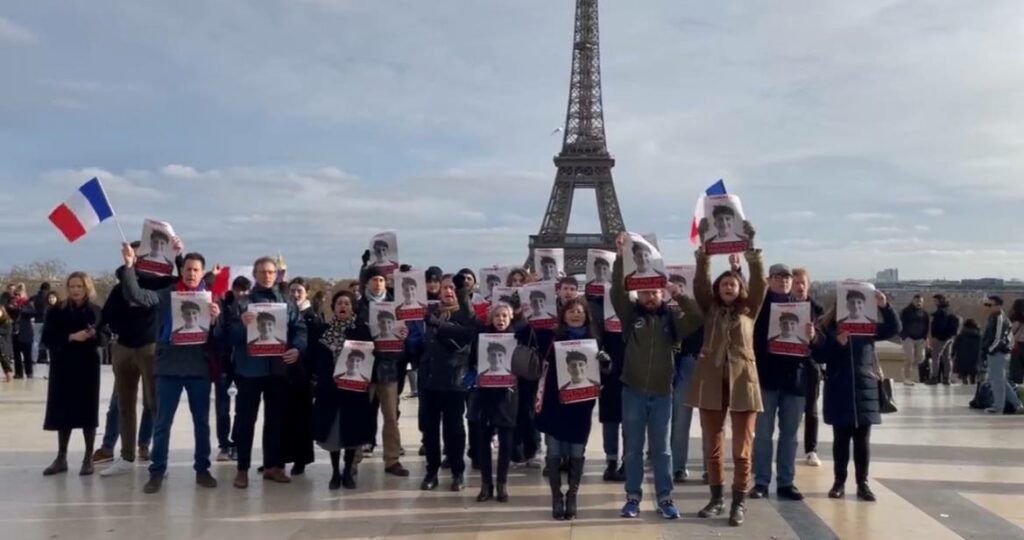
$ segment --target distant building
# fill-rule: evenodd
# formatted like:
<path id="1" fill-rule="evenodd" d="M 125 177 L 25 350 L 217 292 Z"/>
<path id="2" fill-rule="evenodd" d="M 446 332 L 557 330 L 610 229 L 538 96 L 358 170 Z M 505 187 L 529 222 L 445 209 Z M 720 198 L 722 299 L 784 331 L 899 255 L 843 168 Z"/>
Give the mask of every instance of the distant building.
<path id="1" fill-rule="evenodd" d="M 899 272 L 897 268 L 888 268 L 890 269 L 885 269 L 876 273 L 876 277 L 875 282 L 879 284 L 892 284 L 899 283 Z"/>

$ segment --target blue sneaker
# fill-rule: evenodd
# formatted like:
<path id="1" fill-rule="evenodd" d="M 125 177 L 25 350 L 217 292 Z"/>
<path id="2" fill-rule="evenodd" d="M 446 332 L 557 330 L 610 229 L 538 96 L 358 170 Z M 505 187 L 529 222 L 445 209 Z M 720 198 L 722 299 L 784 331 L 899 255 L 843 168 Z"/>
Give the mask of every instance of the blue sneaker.
<path id="1" fill-rule="evenodd" d="M 623 507 L 620 515 L 624 518 L 637 518 L 639 511 L 639 501 L 635 499 L 628 499 L 626 503 Z"/>
<path id="2" fill-rule="evenodd" d="M 679 519 L 679 512 L 671 499 L 667 499 L 658 503 L 658 507 L 662 517 L 669 520 Z"/>

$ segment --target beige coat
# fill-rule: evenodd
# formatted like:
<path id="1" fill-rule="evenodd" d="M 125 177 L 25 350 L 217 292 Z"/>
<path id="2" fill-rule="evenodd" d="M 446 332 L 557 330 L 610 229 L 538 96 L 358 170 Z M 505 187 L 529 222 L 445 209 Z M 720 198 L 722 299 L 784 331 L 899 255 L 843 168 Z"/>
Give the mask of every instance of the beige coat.
<path id="1" fill-rule="evenodd" d="M 753 345 L 754 325 L 767 290 L 761 251 L 752 249 L 745 254 L 750 270 L 748 297 L 745 301 L 726 308 L 714 301 L 708 256 L 698 254 L 694 288 L 695 299 L 705 314 L 704 345 L 699 356 L 687 398 L 687 405 L 701 409 L 722 410 L 724 405 L 723 386 L 728 383 L 729 400 L 728 409 L 739 412 L 762 412 L 763 408 Z"/>

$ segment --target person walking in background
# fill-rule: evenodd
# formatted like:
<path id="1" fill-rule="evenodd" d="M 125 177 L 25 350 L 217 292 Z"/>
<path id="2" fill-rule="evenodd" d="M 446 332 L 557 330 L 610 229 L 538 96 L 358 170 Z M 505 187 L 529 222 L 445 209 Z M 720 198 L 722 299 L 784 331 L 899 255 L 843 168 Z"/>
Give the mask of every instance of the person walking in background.
<path id="1" fill-rule="evenodd" d="M 981 340 L 980 327 L 974 319 L 968 319 L 964 322 L 961 332 L 954 340 L 951 354 L 954 366 L 954 372 L 959 378 L 963 385 L 974 385 L 977 381 L 977 377 L 981 370 Z"/>
<path id="2" fill-rule="evenodd" d="M 844 497 L 852 441 L 857 487 L 857 496 L 860 500 L 872 502 L 876 499 L 868 484 L 870 453 L 870 441 L 871 425 L 881 424 L 881 397 L 878 383 L 882 379 L 874 343 L 888 340 L 901 333 L 901 325 L 899 317 L 882 292 L 876 291 L 877 303 L 882 321 L 878 324 L 874 336 L 855 336 L 838 330 L 835 306 L 820 319 L 813 346 L 817 349 L 816 359 L 825 365 L 828 374 L 824 388 L 824 421 L 833 427 L 834 484 L 827 496 L 836 500 Z"/>
<path id="3" fill-rule="evenodd" d="M 42 328 L 46 313 L 50 306 L 48 299 L 50 292 L 51 286 L 49 282 L 42 282 L 36 294 L 32 297 L 31 302 L 33 306 L 32 327 L 32 335 L 33 337 L 31 354 L 36 364 L 46 364 L 45 348 L 40 347 Z"/>
<path id="4" fill-rule="evenodd" d="M 1008 377 L 1011 382 L 1018 385 L 1024 384 L 1024 298 L 1015 300 L 1011 307 L 1008 317 L 1012 325 L 1012 337 L 1013 335 L 1011 358 Z"/>
<path id="5" fill-rule="evenodd" d="M 27 378 L 31 379 L 34 375 L 33 364 L 32 345 L 34 340 L 33 329 L 34 306 L 27 296 L 25 283 L 17 283 L 14 288 L 14 292 L 9 298 L 6 308 L 8 314 L 12 320 L 12 348 L 14 360 L 15 379 Z"/>
<path id="6" fill-rule="evenodd" d="M 900 316 L 902 328 L 901 339 L 905 359 L 903 369 L 903 383 L 908 386 L 914 385 L 914 379 L 918 371 L 918 366 L 925 361 L 930 317 L 923 307 L 923 297 L 917 293 L 912 299 L 910 303 L 901 311 Z"/>
<path id="7" fill-rule="evenodd" d="M 13 347 L 12 342 L 13 324 L 1 302 L 0 304 L 0 364 L 5 382 L 11 382 L 12 378 L 12 369 Z"/>
<path id="8" fill-rule="evenodd" d="M 91 475 L 94 471 L 92 457 L 99 409 L 100 371 L 97 330 L 100 320 L 100 308 L 92 302 L 94 287 L 91 278 L 83 272 L 72 272 L 66 280 L 67 300 L 61 305 L 49 311 L 44 326 L 43 342 L 52 353 L 48 386 L 44 430 L 58 432 L 58 453 L 53 463 L 43 471 L 45 477 L 67 472 L 67 455 L 71 432 L 75 429 L 82 429 L 85 446 L 85 453 L 79 475 Z"/>
<path id="9" fill-rule="evenodd" d="M 931 360 L 929 385 L 935 385 L 941 383 L 945 385 L 951 384 L 952 366 L 951 356 L 953 340 L 960 331 L 960 318 L 950 311 L 950 304 L 944 295 L 938 294 L 932 298 L 936 304 L 936 311 L 932 314 L 930 328 L 931 338 L 930 342 Z"/>
<path id="10" fill-rule="evenodd" d="M 989 312 L 988 322 L 982 338 L 982 350 L 987 359 L 988 376 L 993 396 L 993 405 L 985 411 L 994 414 L 1001 412 L 1006 408 L 1018 413 L 1024 410 L 1016 393 L 1007 379 L 1007 367 L 1012 346 L 1011 324 L 1003 310 L 1004 300 L 999 296 L 992 295 L 985 300 L 984 306 Z"/>

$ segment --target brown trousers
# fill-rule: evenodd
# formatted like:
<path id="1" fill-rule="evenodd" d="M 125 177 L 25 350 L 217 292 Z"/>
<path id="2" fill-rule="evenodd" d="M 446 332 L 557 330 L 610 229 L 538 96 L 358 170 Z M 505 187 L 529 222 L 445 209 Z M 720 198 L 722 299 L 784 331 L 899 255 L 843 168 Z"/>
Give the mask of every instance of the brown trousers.
<path id="1" fill-rule="evenodd" d="M 383 418 L 382 440 L 383 452 L 383 460 L 386 468 L 399 462 L 401 447 L 402 449 L 398 420 L 399 393 L 397 381 L 383 384 L 377 385 L 376 392 L 380 403 L 380 407 Z"/>
<path id="2" fill-rule="evenodd" d="M 752 451 L 757 413 L 753 411 L 739 412 L 735 411 L 700 409 L 702 432 L 710 486 L 721 486 L 725 484 L 724 449 L 724 426 L 727 414 L 731 419 L 732 435 L 732 447 L 734 466 L 733 490 L 744 492 L 751 490 Z"/>
<path id="3" fill-rule="evenodd" d="M 115 389 L 117 393 L 119 412 L 119 423 L 121 442 L 121 458 L 134 463 L 137 438 L 137 414 L 136 410 L 138 387 L 141 378 L 144 402 L 155 419 L 156 413 L 155 384 L 153 369 L 155 350 L 155 343 L 139 348 L 130 348 L 115 343 L 112 347 L 112 366 L 115 377 Z"/>

